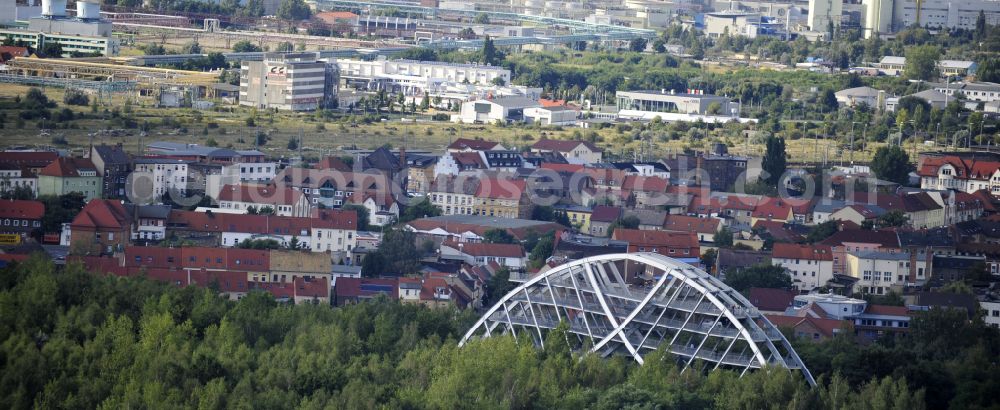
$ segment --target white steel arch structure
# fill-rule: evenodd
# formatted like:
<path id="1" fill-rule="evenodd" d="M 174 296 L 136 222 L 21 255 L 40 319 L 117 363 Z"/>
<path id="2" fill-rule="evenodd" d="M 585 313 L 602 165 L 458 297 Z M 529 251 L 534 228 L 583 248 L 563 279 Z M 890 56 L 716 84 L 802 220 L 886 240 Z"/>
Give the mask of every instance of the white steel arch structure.
<path id="1" fill-rule="evenodd" d="M 461 340 L 460 346 L 472 339 L 504 334 L 527 335 L 542 348 L 547 333 L 564 321 L 568 324 L 569 341 L 579 349 L 587 345 L 591 352 L 606 356 L 615 353 L 628 354 L 641 364 L 645 354 L 663 346 L 682 363 L 682 372 L 689 369 L 712 370 L 722 367 L 737 370 L 742 375 L 748 371 L 766 366 L 778 366 L 800 371 L 810 385 L 815 385 L 815 380 L 783 334 L 743 296 L 711 275 L 686 263 L 655 253 L 630 253 L 601 255 L 569 262 L 527 279 L 488 310 Z"/>

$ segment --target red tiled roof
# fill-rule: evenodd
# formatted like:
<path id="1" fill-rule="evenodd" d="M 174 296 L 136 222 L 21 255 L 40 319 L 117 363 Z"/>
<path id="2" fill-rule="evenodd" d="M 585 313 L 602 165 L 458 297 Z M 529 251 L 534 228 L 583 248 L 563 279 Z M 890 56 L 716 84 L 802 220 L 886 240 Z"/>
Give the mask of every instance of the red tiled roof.
<path id="1" fill-rule="evenodd" d="M 722 209 L 752 211 L 756 208 L 761 201 L 761 199 L 754 197 L 733 195 L 729 195 L 724 197 L 718 198 L 719 208 Z M 714 197 L 713 201 L 717 199 Z"/>
<path id="2" fill-rule="evenodd" d="M 929 156 L 921 157 L 920 166 L 916 174 L 923 176 L 933 177 L 937 176 L 940 168 L 945 165 L 951 165 L 956 171 L 955 177 L 961 179 L 965 179 L 988 180 L 1000 167 L 1000 162 L 996 161 L 971 159 L 964 159 L 957 156 L 949 155 L 941 157 Z"/>
<path id="3" fill-rule="evenodd" d="M 227 214 L 221 213 L 172 210 L 168 218 L 168 225 L 193 231 L 218 232 L 236 232 L 266 234 L 301 235 L 300 231 L 314 229 L 334 229 L 357 230 L 357 213 L 349 211 L 318 213 L 320 217 L 314 218 L 262 215 Z M 324 214 L 327 218 L 323 219 Z"/>
<path id="4" fill-rule="evenodd" d="M 334 170 L 344 172 L 351 172 L 352 168 L 349 166 L 338 157 L 329 156 L 324 158 L 318 163 L 317 162 L 316 168 L 322 170 Z"/>
<path id="5" fill-rule="evenodd" d="M 573 173 L 578 172 L 584 170 L 585 166 L 581 164 L 571 164 L 549 163 L 541 163 L 540 166 L 541 169 L 549 169 L 558 172 L 568 172 Z"/>
<path id="6" fill-rule="evenodd" d="M 796 293 L 792 291 L 784 289 L 762 288 L 753 287 L 749 289 L 749 302 L 760 310 L 771 311 L 784 311 L 789 307 L 791 307 Z"/>
<path id="7" fill-rule="evenodd" d="M 265 272 L 270 270 L 270 250 L 262 250 L 235 248 L 194 247 L 173 248 L 130 246 L 125 248 L 124 257 L 124 266 L 132 268 L 189 269 L 230 270 L 248 272 Z"/>
<path id="8" fill-rule="evenodd" d="M 467 149 L 477 151 L 494 150 L 499 144 L 498 142 L 476 139 L 470 139 L 458 138 L 447 147 L 450 150 L 465 150 Z"/>
<path id="9" fill-rule="evenodd" d="M 627 175 L 622 183 L 621 187 L 626 190 L 652 192 L 665 193 L 669 184 L 668 180 L 660 177 L 652 176 Z"/>
<path id="10" fill-rule="evenodd" d="M 460 243 L 453 241 L 446 241 L 441 245 L 450 247 L 468 255 L 475 256 L 495 256 L 504 257 L 523 258 L 525 254 L 524 250 L 520 244 L 481 243 Z"/>
<path id="11" fill-rule="evenodd" d="M 754 209 L 752 216 L 755 218 L 772 218 L 784 220 L 788 219 L 791 216 L 792 212 L 790 204 L 785 200 L 777 198 L 764 197 L 757 205 Z"/>
<path id="12" fill-rule="evenodd" d="M 895 306 L 881 305 L 869 304 L 864 312 L 867 314 L 879 315 L 892 316 L 909 316 L 909 310 L 904 306 Z"/>
<path id="13" fill-rule="evenodd" d="M 40 170 L 39 175 L 58 177 L 80 177 L 80 171 L 92 171 L 96 172 L 96 168 L 90 159 L 82 158 L 74 158 L 60 157 Z"/>
<path id="14" fill-rule="evenodd" d="M 71 229 L 90 229 L 113 230 L 117 231 L 130 229 L 130 218 L 127 211 L 120 201 L 100 199 L 93 199 L 84 206 L 84 207 L 71 223 Z"/>
<path id="15" fill-rule="evenodd" d="M 632 229 L 615 229 L 613 235 L 613 239 L 627 242 L 631 245 L 681 247 L 696 248 L 699 246 L 696 236 L 692 233 L 660 231 L 655 231 Z"/>
<path id="16" fill-rule="evenodd" d="M 622 213 L 622 209 L 617 207 L 602 205 L 598 205 L 593 208 L 591 215 L 591 222 L 613 222 L 621 217 Z"/>
<path id="17" fill-rule="evenodd" d="M 55 161 L 59 156 L 57 152 L 47 151 L 10 151 L 6 152 L 0 152 L 0 163 L 7 163 L 32 167 L 43 167 Z"/>
<path id="18" fill-rule="evenodd" d="M 476 197 L 484 198 L 508 200 L 520 200 L 526 188 L 526 181 L 518 179 L 514 180 L 501 178 L 482 178 L 476 193 Z"/>
<path id="19" fill-rule="evenodd" d="M 687 232 L 692 231 L 704 234 L 713 234 L 718 231 L 720 220 L 713 218 L 703 218 L 680 215 L 667 215 L 664 224 L 663 229 L 670 231 L 680 231 Z"/>
<path id="20" fill-rule="evenodd" d="M 878 216 L 874 211 L 867 207 L 859 204 L 853 204 L 855 205 L 850 205 L 844 208 L 849 208 L 855 211 L 865 219 L 874 219 L 878 217 Z"/>
<path id="21" fill-rule="evenodd" d="M 849 321 L 821 318 L 775 315 L 765 315 L 768 320 L 774 325 L 778 327 L 796 328 L 803 323 L 807 323 L 811 325 L 819 331 L 826 337 L 833 337 L 837 332 L 846 330 L 850 325 Z"/>
<path id="22" fill-rule="evenodd" d="M 466 168 L 483 169 L 488 168 L 487 164 L 483 160 L 483 159 L 478 152 L 456 152 L 451 154 L 456 163 L 462 167 L 460 168 Z"/>
<path id="23" fill-rule="evenodd" d="M 602 150 L 589 141 L 575 140 L 557 140 L 544 138 L 534 143 L 531 148 L 535 150 L 564 152 L 570 152 L 578 147 L 582 144 L 592 151 L 595 152 L 604 152 Z"/>
<path id="24" fill-rule="evenodd" d="M 804 245 L 788 243 L 775 243 L 772 252 L 772 258 L 796 259 L 807 260 L 832 261 L 832 251 L 829 245 Z"/>
<path id="25" fill-rule="evenodd" d="M 450 285 L 442 278 L 428 276 L 423 279 L 421 286 L 420 299 L 423 300 L 435 300 L 434 296 L 438 288 L 442 289 L 449 295 L 451 294 L 452 290 Z"/>
<path id="26" fill-rule="evenodd" d="M 762 231 L 772 237 L 775 241 L 782 242 L 796 242 L 804 238 L 802 232 L 793 229 L 793 225 L 780 220 L 773 221 L 763 220 L 758 220 L 751 228 L 758 231 Z"/>
<path id="27" fill-rule="evenodd" d="M 34 220 L 41 219 L 45 213 L 45 207 L 43 203 L 38 201 L 22 200 L 0 200 L 0 218 L 21 219 L 30 219 Z"/>
<path id="28" fill-rule="evenodd" d="M 303 194 L 299 191 L 286 187 L 282 187 L 251 185 L 235 185 L 227 184 L 221 189 L 217 201 L 244 202 L 255 203 L 265 205 L 294 205 L 300 202 L 303 198 Z"/>
<path id="29" fill-rule="evenodd" d="M 354 278 L 345 277 L 337 278 L 335 289 L 337 298 L 346 297 L 374 297 L 381 293 L 363 289 L 362 285 L 381 285 L 387 287 L 387 291 L 386 296 L 390 299 L 398 299 L 398 283 L 397 279 Z"/>
<path id="30" fill-rule="evenodd" d="M 920 192 L 918 193 L 902 195 L 902 200 L 903 208 L 908 212 L 916 212 L 940 209 L 943 207 L 935 201 L 930 195 L 925 192 Z"/>

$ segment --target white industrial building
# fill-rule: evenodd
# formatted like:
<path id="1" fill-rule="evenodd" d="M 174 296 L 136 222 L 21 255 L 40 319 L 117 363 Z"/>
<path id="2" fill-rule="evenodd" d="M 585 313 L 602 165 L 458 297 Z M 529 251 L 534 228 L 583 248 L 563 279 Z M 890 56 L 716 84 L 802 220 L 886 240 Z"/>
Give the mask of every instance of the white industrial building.
<path id="1" fill-rule="evenodd" d="M 457 122 L 468 123 L 493 123 L 499 121 L 506 122 L 515 121 L 524 121 L 525 109 L 540 107 L 541 105 L 538 101 L 522 97 L 503 97 L 490 100 L 476 100 L 463 103 L 460 112 L 457 116 L 453 116 L 453 120 Z"/>
<path id="2" fill-rule="evenodd" d="M 524 120 L 528 123 L 538 123 L 544 126 L 553 125 L 576 125 L 579 112 L 569 107 L 558 106 L 556 107 L 532 107 L 524 109 Z"/>
<path id="3" fill-rule="evenodd" d="M 0 29 L 0 39 L 10 39 L 14 41 L 22 41 L 32 48 L 40 49 L 48 43 L 59 43 L 62 49 L 63 56 L 67 57 L 75 53 L 87 55 L 94 54 L 105 56 L 117 55 L 119 51 L 119 43 L 112 35 L 112 22 L 101 18 L 99 3 L 93 0 L 76 2 L 76 17 L 67 16 L 66 0 L 43 0 L 41 16 L 29 18 L 27 29 L 15 28 Z M 7 17 L 12 18 L 17 13 L 5 14 L 9 7 L 0 4 L 0 23 Z"/>
<path id="4" fill-rule="evenodd" d="M 808 24 L 811 31 L 822 32 L 828 32 L 828 28 L 832 25 L 834 27 L 838 27 L 841 23 L 843 0 L 809 0 L 808 19 Z"/>
<path id="5" fill-rule="evenodd" d="M 396 87 L 405 93 L 410 90 L 409 95 L 418 95 L 410 88 L 419 88 L 420 93 L 427 89 L 431 83 L 444 83 L 448 82 L 486 85 L 498 83 L 510 84 L 511 71 L 505 68 L 475 64 L 457 64 L 437 62 L 405 60 L 389 60 L 382 57 L 373 61 L 343 59 L 337 60 L 340 71 L 340 77 L 348 84 L 358 84 L 370 89 L 382 89 L 387 87 Z"/>
<path id="6" fill-rule="evenodd" d="M 337 65 L 317 58 L 317 53 L 267 53 L 262 61 L 243 61 L 241 68 L 240 93 L 240 105 L 296 111 L 305 111 L 331 107 L 337 99 L 338 79 Z"/>
<path id="7" fill-rule="evenodd" d="M 980 11 L 984 13 L 988 25 L 1000 25 L 1000 1 L 984 0 L 967 0 L 963 1 L 951 0 L 919 1 L 907 0 L 865 0 L 865 6 L 864 29 L 866 38 L 878 33 L 891 33 L 914 25 L 918 25 L 929 28 L 958 29 L 974 30 Z"/>
<path id="8" fill-rule="evenodd" d="M 622 110 L 631 110 L 661 113 L 675 113 L 709 115 L 734 115 L 739 104 L 732 103 L 731 98 L 715 95 L 705 94 L 700 90 L 686 90 L 689 92 L 679 93 L 669 89 L 659 91 L 616 91 L 617 109 Z"/>

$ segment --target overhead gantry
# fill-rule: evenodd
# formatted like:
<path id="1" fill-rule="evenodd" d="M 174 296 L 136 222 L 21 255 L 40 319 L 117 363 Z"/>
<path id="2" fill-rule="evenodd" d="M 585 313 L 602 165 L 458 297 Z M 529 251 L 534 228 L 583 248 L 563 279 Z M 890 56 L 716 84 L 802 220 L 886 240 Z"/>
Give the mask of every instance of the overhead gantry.
<path id="1" fill-rule="evenodd" d="M 811 386 L 815 380 L 783 334 L 743 296 L 706 272 L 683 262 L 655 253 L 631 253 L 595 256 L 566 263 L 530 278 L 514 277 L 524 282 L 501 299 L 464 335 L 461 346 L 473 339 L 504 334 L 526 335 L 543 349 L 546 335 L 562 322 L 567 322 L 569 341 L 578 349 L 589 345 L 589 351 L 605 357 L 615 353 L 628 355 L 641 364 L 646 354 L 662 347 L 674 355 L 682 365 L 682 371 L 727 368 L 743 373 L 764 367 L 781 367 L 800 372 Z"/>

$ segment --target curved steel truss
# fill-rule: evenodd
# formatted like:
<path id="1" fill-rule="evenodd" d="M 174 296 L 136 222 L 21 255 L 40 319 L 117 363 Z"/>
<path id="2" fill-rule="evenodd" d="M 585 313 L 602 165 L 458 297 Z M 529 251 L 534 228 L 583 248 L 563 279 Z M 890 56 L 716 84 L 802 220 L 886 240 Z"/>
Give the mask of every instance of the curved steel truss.
<path id="1" fill-rule="evenodd" d="M 472 339 L 502 334 L 527 335 L 539 346 L 543 347 L 547 333 L 564 321 L 569 325 L 570 343 L 580 348 L 587 345 L 592 352 L 607 356 L 614 353 L 628 354 L 641 364 L 645 354 L 663 346 L 681 361 L 683 370 L 729 368 L 744 373 L 765 366 L 779 366 L 800 371 L 812 386 L 816 382 L 784 336 L 740 294 L 709 274 L 690 265 L 656 253 L 631 253 L 602 255 L 569 262 L 526 280 L 497 303 L 466 333 L 459 345 Z"/>

